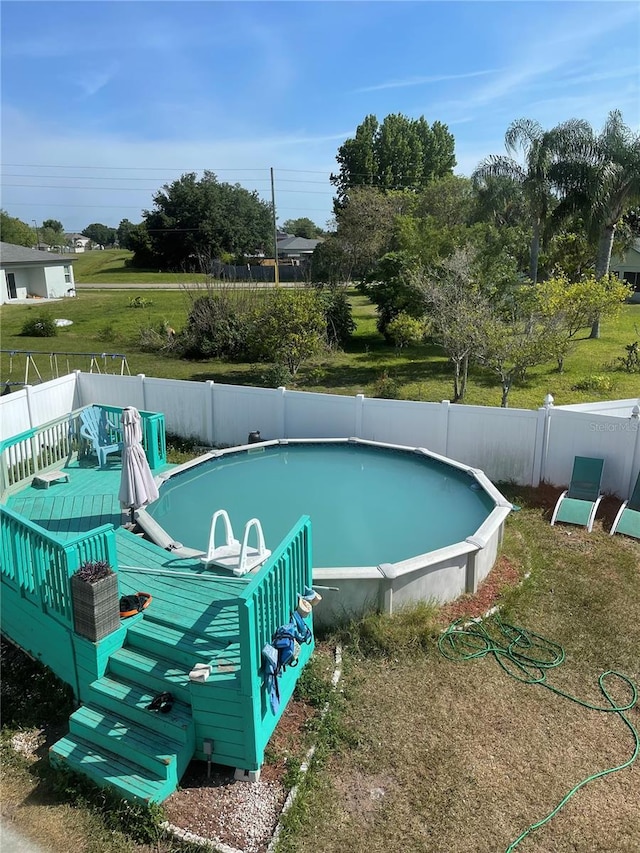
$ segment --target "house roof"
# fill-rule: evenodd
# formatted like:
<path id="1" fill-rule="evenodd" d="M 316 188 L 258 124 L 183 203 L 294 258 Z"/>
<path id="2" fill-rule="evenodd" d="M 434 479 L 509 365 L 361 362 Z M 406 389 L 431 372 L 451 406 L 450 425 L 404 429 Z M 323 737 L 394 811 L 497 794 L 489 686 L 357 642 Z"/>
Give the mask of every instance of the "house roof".
<path id="1" fill-rule="evenodd" d="M 28 248 L 4 242 L 0 242 L 0 266 L 5 266 L 13 264 L 39 264 L 48 266 L 62 263 L 67 264 L 72 263 L 73 259 L 72 257 L 53 254 L 48 252 Z"/>
<path id="2" fill-rule="evenodd" d="M 277 241 L 277 245 L 278 251 L 313 251 L 315 248 L 322 240 L 316 239 L 311 239 L 293 236 Z"/>

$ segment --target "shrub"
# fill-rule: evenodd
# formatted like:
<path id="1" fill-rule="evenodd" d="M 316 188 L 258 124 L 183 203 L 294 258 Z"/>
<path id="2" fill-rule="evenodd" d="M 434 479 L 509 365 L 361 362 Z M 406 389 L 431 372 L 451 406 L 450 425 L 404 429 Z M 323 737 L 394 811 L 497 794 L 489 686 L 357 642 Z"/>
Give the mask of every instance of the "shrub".
<path id="1" fill-rule="evenodd" d="M 22 328 L 21 335 L 31 337 L 52 337 L 57 335 L 57 327 L 54 320 L 49 315 L 41 314 L 36 317 L 27 319 Z"/>
<path id="2" fill-rule="evenodd" d="M 640 340 L 636 340 L 635 342 L 624 347 L 627 354 L 625 357 L 619 357 L 615 360 L 622 365 L 622 369 L 629 373 L 636 373 L 640 372 L 640 352 L 639 350 Z"/>
<path id="3" fill-rule="evenodd" d="M 274 363 L 268 367 L 261 377 L 264 385 L 270 388 L 276 388 L 290 385 L 293 379 L 291 372 L 285 364 L 279 363 Z"/>
<path id="4" fill-rule="evenodd" d="M 374 385 L 374 397 L 385 399 L 398 399 L 400 384 L 396 379 L 389 375 L 387 371 L 384 371 Z"/>
<path id="5" fill-rule="evenodd" d="M 611 392 L 615 387 L 615 380 L 612 378 L 605 375 L 590 375 L 572 386 L 572 390 L 579 391 Z"/>
<path id="6" fill-rule="evenodd" d="M 420 343 L 424 335 L 425 326 L 423 321 L 410 316 L 406 312 L 401 312 L 387 324 L 386 331 L 387 337 L 395 346 L 398 351 L 407 345 Z"/>
<path id="7" fill-rule="evenodd" d="M 129 302 L 128 307 L 136 309 L 139 308 L 144 308 L 153 305 L 153 301 L 149 299 L 139 296 L 130 298 Z"/>
<path id="8" fill-rule="evenodd" d="M 320 291 L 320 298 L 326 321 L 326 335 L 328 347 L 343 347 L 349 340 L 356 328 L 352 315 L 352 307 L 345 290 L 332 287 Z"/>
<path id="9" fill-rule="evenodd" d="M 214 358 L 218 357 L 239 358 L 246 354 L 249 320 L 247 313 L 239 311 L 232 299 L 225 294 L 215 294 L 196 298 L 193 302 L 184 332 L 178 338 L 177 345 L 182 355 L 187 358 Z"/>

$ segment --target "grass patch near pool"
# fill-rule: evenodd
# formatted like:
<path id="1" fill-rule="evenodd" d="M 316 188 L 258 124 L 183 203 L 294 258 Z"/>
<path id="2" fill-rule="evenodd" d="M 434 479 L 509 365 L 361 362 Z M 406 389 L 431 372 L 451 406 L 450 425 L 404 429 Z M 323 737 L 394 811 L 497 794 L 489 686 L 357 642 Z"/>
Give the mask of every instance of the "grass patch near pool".
<path id="1" fill-rule="evenodd" d="M 617 715 L 592 712 L 535 685 L 524 685 L 508 677 L 492 658 L 455 663 L 444 658 L 437 649 L 438 624 L 425 619 L 424 607 L 415 614 L 413 640 L 407 634 L 411 611 L 372 626 L 370 618 L 351 626 L 345 649 L 340 726 L 347 734 L 307 778 L 301 797 L 290 814 L 281 850 L 287 853 L 379 852 L 404 849 L 431 852 L 503 851 L 531 824 L 547 815 L 571 788 L 587 776 L 628 760 L 635 746 L 629 731 Z M 550 528 L 547 500 L 534 490 L 503 490 L 523 509 L 508 520 L 502 553 L 527 581 L 504 589 L 501 596 L 505 619 L 562 644 L 567 660 L 547 677 L 552 684 L 587 701 L 603 704 L 596 682 L 601 671 L 617 669 L 639 683 L 640 544 L 624 537 L 608 537 L 608 526 L 597 521 L 592 533 L 564 525 Z M 612 853 L 636 853 L 640 820 L 640 759 L 632 767 L 588 784 L 549 822 L 517 846 L 524 853 Z M 640 725 L 638 706 L 629 715 L 637 729 Z M 615 697 L 624 702 L 629 695 L 618 689 Z"/>

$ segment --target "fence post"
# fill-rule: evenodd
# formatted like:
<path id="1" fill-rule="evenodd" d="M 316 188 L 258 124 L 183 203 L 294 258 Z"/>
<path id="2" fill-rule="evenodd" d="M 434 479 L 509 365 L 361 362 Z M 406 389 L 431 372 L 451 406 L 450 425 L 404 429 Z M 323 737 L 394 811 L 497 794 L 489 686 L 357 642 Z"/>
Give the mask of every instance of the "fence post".
<path id="1" fill-rule="evenodd" d="M 27 383 L 24 387 L 26 393 L 27 407 L 29 419 L 29 425 L 32 429 L 36 426 L 33 415 L 32 408 L 31 393 L 32 395 L 33 386 Z"/>
<path id="2" fill-rule="evenodd" d="M 215 412 L 214 408 L 215 404 L 215 384 L 213 380 L 207 380 L 205 383 L 205 429 L 206 433 L 203 437 L 205 443 L 211 447 L 215 445 L 215 433 L 214 426 Z"/>
<path id="3" fill-rule="evenodd" d="M 544 414 L 543 433 L 541 443 L 539 470 L 539 477 L 538 482 L 533 484 L 535 486 L 546 479 L 547 471 L 547 465 L 548 451 L 550 436 L 552 411 L 554 402 L 554 398 L 551 394 L 547 394 L 544 399 L 544 405 L 542 409 Z M 537 453 L 537 447 L 535 452 Z"/>
<path id="4" fill-rule="evenodd" d="M 363 416 L 364 394 L 360 393 L 355 396 L 354 428 L 354 436 L 358 438 L 362 438 L 362 424 Z"/>
<path id="5" fill-rule="evenodd" d="M 279 438 L 288 438 L 286 418 L 286 387 L 280 385 L 277 390 L 280 392 L 280 407 L 279 416 L 280 426 L 279 430 L 280 434 Z"/>
<path id="6" fill-rule="evenodd" d="M 140 382 L 141 386 L 142 408 L 146 412 L 148 409 L 146 400 L 145 389 L 145 374 L 141 373 L 136 375 Z"/>
<path id="7" fill-rule="evenodd" d="M 449 400 L 442 400 L 440 406 L 440 439 L 441 445 L 438 449 L 438 452 L 445 456 L 449 456 L 449 415 L 451 404 Z"/>
<path id="8" fill-rule="evenodd" d="M 637 476 L 640 471 L 640 405 L 636 404 L 632 409 L 630 420 L 630 428 L 635 430 L 635 448 L 633 454 L 633 460 L 631 466 L 629 483 L 626 495 L 622 495 L 623 498 L 630 497 L 635 484 L 635 479 L 634 475 Z"/>

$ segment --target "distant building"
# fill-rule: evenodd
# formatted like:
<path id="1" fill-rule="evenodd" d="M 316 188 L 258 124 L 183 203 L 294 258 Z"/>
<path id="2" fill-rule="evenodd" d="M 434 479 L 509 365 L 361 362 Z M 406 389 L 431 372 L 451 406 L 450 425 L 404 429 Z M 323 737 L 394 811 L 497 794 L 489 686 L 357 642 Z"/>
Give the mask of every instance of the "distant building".
<path id="1" fill-rule="evenodd" d="M 0 242 L 0 304 L 9 303 L 14 300 L 37 298 L 43 299 L 75 296 L 75 286 L 72 263 L 73 259 L 53 253 Z"/>
<path id="2" fill-rule="evenodd" d="M 628 282 L 635 289 L 630 301 L 636 303 L 640 302 L 640 239 L 636 239 L 630 248 L 625 251 L 622 255 L 616 257 L 612 257 L 610 265 L 610 271 L 616 274 L 619 278 Z"/>
<path id="3" fill-rule="evenodd" d="M 282 239 L 278 239 L 277 244 L 278 260 L 288 260 L 296 265 L 302 262 L 310 260 L 311 256 L 317 245 L 323 241 L 320 239 L 311 239 L 289 235 Z"/>

